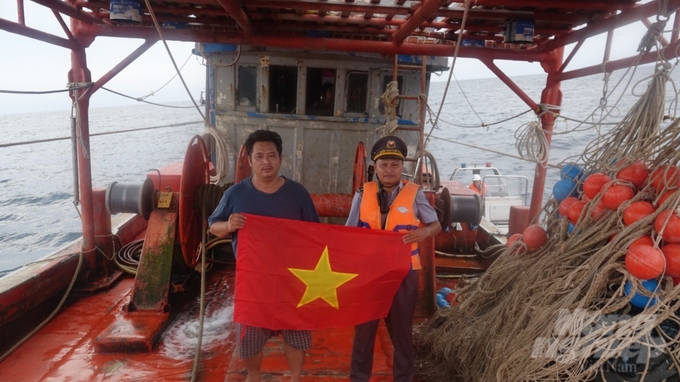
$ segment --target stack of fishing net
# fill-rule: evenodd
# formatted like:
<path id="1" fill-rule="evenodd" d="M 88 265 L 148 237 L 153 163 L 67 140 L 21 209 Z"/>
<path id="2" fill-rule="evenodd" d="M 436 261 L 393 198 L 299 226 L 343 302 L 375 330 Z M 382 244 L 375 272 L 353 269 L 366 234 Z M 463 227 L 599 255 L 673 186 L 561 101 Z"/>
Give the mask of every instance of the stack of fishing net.
<path id="1" fill-rule="evenodd" d="M 418 329 L 416 366 L 422 379 L 428 381 L 520 381 L 551 380 L 582 381 L 587 380 L 616 381 L 631 380 L 680 381 L 677 374 L 680 367 L 679 322 L 676 312 L 680 306 L 680 287 L 676 287 L 668 271 L 680 269 L 680 259 L 660 251 L 666 246 L 680 242 L 680 218 L 676 209 L 680 203 L 680 169 L 675 167 L 680 159 L 680 120 L 664 121 L 664 104 L 669 65 L 658 65 L 646 91 L 620 123 L 611 131 L 593 141 L 576 161 L 581 169 L 573 178 L 576 188 L 572 195 L 580 201 L 576 214 L 568 207 L 574 222 L 559 212 L 560 202 L 552 197 L 543 209 L 541 223 L 548 233 L 546 245 L 530 251 L 521 238 L 510 245 L 478 280 L 457 290 L 456 303 L 450 308 L 440 310 L 429 323 Z M 610 177 L 613 181 L 604 183 L 590 200 L 583 195 L 583 184 L 596 172 Z M 635 202 L 646 202 L 653 208 L 624 221 L 624 213 Z M 647 240 L 644 251 L 630 251 L 635 240 Z M 611 201 L 615 193 L 620 201 Z"/>

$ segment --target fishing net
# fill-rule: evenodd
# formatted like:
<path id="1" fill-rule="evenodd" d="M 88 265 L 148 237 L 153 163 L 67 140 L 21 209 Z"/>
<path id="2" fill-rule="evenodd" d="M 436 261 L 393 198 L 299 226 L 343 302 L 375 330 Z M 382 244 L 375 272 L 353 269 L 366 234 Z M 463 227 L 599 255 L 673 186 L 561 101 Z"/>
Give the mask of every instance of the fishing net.
<path id="1" fill-rule="evenodd" d="M 651 234 L 656 250 L 666 244 L 660 230 L 654 229 L 655 221 L 663 211 L 676 209 L 680 201 L 680 192 L 673 192 L 661 203 L 660 196 L 677 189 L 680 183 L 668 181 L 653 186 L 648 177 L 645 184 L 636 189 L 634 196 L 614 210 L 601 207 L 601 202 L 608 189 L 620 185 L 635 187 L 626 180 L 616 180 L 603 186 L 601 191 L 583 207 L 576 224 L 570 227 L 568 218 L 559 216 L 559 203 L 553 198 L 543 207 L 541 224 L 549 233 L 548 242 L 537 250 L 529 251 L 520 238 L 507 248 L 477 281 L 458 288 L 454 306 L 437 312 L 431 321 L 418 329 L 416 365 L 421 379 L 428 381 L 544 381 L 625 380 L 621 375 L 637 380 L 661 380 L 672 377 L 680 369 L 678 359 L 678 319 L 674 314 L 680 307 L 680 287 L 674 288 L 672 278 L 665 274 L 656 278 L 658 285 L 654 294 L 644 290 L 641 281 L 631 275 L 624 262 L 629 246 L 640 237 Z M 680 158 L 680 120 L 664 121 L 665 97 L 670 65 L 658 64 L 643 95 L 614 129 L 591 142 L 577 161 L 585 174 L 606 173 L 614 180 L 621 170 L 641 161 L 651 174 L 673 177 L 672 171 Z M 624 224 L 621 217 L 626 208 L 635 201 L 648 201 L 658 208 L 655 212 L 629 225 Z M 642 307 L 633 307 L 629 303 L 634 296 L 646 300 Z M 580 194 L 585 175 L 575 180 Z M 663 221 L 664 230 L 669 217 Z"/>

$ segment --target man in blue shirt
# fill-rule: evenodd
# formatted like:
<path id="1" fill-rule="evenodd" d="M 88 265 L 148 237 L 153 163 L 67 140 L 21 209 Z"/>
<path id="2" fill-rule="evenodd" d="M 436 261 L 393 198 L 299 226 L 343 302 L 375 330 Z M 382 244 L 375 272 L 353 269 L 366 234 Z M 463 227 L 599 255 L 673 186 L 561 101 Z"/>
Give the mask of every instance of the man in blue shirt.
<path id="1" fill-rule="evenodd" d="M 232 186 L 226 190 L 218 206 L 209 219 L 210 231 L 216 236 L 222 238 L 231 234 L 235 257 L 238 256 L 238 230 L 245 227 L 247 223 L 244 213 L 273 217 L 314 222 L 319 222 L 318 215 L 310 195 L 301 184 L 279 175 L 282 158 L 282 139 L 275 131 L 257 130 L 249 135 L 245 144 L 253 174 L 250 178 Z M 243 325 L 237 323 L 236 328 L 239 353 L 244 360 L 248 373 L 247 382 L 259 382 L 264 345 L 270 337 L 279 334 L 274 330 Z M 311 349 L 311 332 L 300 330 L 281 330 L 285 342 L 284 350 L 291 372 L 291 382 L 300 382 L 305 351 Z"/>

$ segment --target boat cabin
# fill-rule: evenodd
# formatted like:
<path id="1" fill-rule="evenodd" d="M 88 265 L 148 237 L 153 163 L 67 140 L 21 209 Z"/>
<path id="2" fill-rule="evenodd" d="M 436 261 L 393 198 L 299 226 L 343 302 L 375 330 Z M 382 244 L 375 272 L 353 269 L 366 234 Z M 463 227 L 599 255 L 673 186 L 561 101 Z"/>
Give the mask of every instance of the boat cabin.
<path id="1" fill-rule="evenodd" d="M 205 58 L 207 66 L 207 96 L 206 111 L 215 127 L 225 136 L 231 139 L 229 158 L 230 168 L 224 182 L 233 182 L 237 166 L 237 152 L 249 134 L 258 129 L 276 130 L 282 137 L 284 146 L 281 174 L 305 185 L 310 193 L 327 193 L 352 194 L 355 153 L 360 142 L 364 144 L 367 152 L 380 136 L 375 130 L 383 128 L 390 118 L 381 97 L 395 76 L 395 58 L 379 54 L 335 52 L 302 52 L 298 50 L 215 44 L 197 44 L 196 52 Z M 396 73 L 399 92 L 412 98 L 397 100 L 394 114 L 398 124 L 396 134 L 402 137 L 409 147 L 409 157 L 415 158 L 421 146 L 419 130 L 422 103 L 418 100 L 419 94 L 427 95 L 431 74 L 448 69 L 448 60 L 443 57 L 425 57 L 424 68 L 421 56 L 399 55 L 397 64 L 410 66 Z M 415 161 L 409 161 L 406 167 L 412 178 Z M 426 86 L 423 92 L 421 81 Z"/>

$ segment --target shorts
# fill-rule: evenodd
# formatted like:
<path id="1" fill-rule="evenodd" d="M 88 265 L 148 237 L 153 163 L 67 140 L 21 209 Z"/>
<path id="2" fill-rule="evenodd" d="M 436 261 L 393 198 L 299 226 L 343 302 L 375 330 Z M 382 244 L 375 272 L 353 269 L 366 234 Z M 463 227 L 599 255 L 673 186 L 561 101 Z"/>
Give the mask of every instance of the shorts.
<path id="1" fill-rule="evenodd" d="M 285 342 L 296 349 L 305 351 L 311 349 L 311 331 L 305 330 L 274 330 L 263 328 L 254 327 L 236 323 L 236 332 L 237 342 L 239 349 L 239 354 L 241 358 L 250 358 L 260 353 L 263 349 L 267 341 L 272 337 L 281 333 Z"/>

